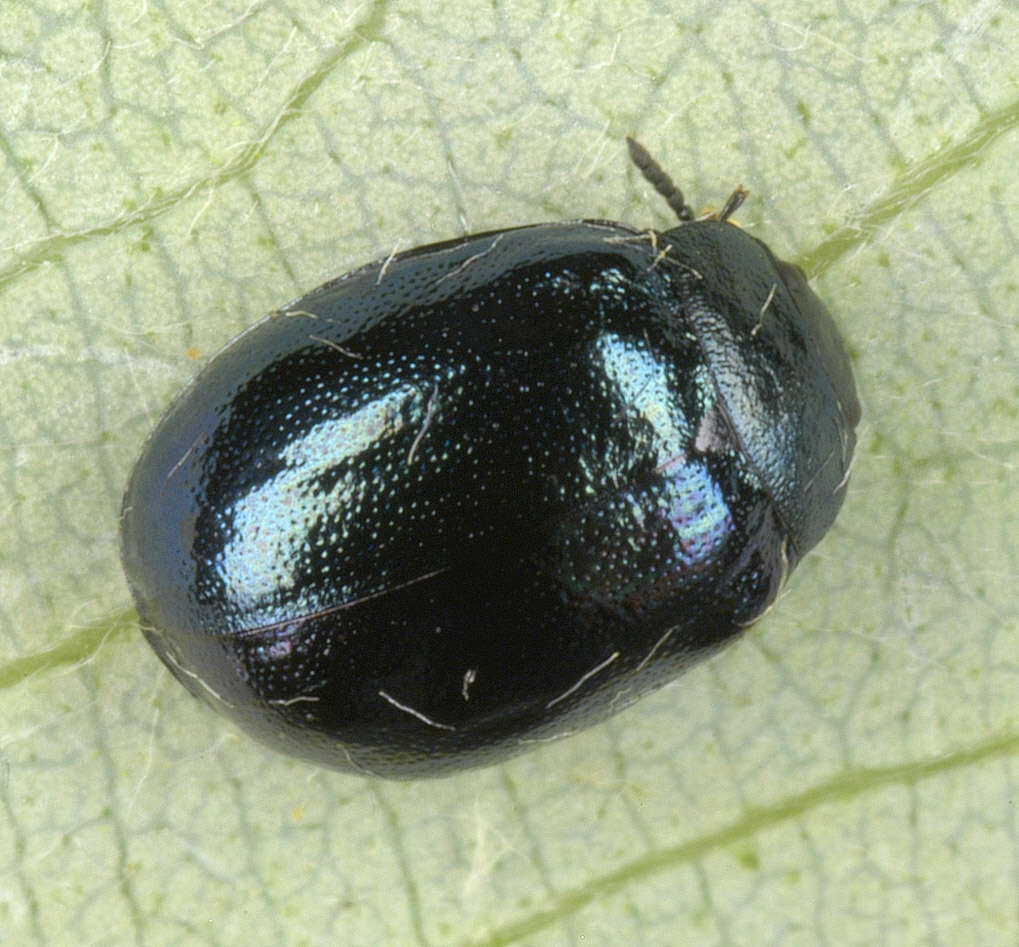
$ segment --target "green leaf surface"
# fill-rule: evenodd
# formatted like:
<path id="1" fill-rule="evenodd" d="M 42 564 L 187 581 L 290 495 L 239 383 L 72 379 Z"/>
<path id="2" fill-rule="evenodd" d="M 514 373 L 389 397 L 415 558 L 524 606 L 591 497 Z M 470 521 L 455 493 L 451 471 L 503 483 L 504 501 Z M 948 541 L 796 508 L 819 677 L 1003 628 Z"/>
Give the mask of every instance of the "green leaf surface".
<path id="1" fill-rule="evenodd" d="M 1008 945 L 1019 943 L 1019 592 L 1019 261 L 1019 13 L 1014 3 L 643 3 L 389 3 L 12 0 L 0 6 L 0 944 L 26 944 Z M 299 293 L 374 257 L 465 232 L 551 219 L 595 216 L 665 227 L 669 212 L 626 163 L 624 135 L 639 136 L 699 206 L 719 205 L 737 182 L 752 192 L 739 220 L 780 254 L 804 264 L 840 322 L 853 355 L 865 413 L 849 499 L 833 531 L 799 568 L 775 609 L 735 646 L 605 724 L 493 768 L 438 781 L 393 784 L 317 770 L 265 751 L 186 695 L 139 636 L 115 546 L 121 490 L 146 434 L 175 393 L 232 335 Z"/>

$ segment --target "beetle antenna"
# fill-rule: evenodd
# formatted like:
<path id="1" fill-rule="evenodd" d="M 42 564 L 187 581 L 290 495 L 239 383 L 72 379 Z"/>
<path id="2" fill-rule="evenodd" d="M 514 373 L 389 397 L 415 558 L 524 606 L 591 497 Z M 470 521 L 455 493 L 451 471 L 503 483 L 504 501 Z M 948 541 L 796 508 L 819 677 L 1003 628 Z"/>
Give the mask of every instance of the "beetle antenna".
<path id="1" fill-rule="evenodd" d="M 644 146 L 628 135 L 626 141 L 631 159 L 643 176 L 666 201 L 682 222 L 694 220 L 694 214 L 685 201 L 681 191 L 667 174 L 649 153 Z"/>

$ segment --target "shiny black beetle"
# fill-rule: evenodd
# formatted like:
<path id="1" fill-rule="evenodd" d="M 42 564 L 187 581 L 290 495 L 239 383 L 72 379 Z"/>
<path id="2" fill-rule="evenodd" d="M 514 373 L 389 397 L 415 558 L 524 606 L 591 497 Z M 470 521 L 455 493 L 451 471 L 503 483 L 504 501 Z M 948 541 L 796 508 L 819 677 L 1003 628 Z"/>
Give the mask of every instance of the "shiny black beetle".
<path id="1" fill-rule="evenodd" d="M 631 157 L 679 215 L 680 225 L 662 233 L 599 220 L 539 224 L 475 235 L 412 250 L 351 272 L 292 302 L 230 343 L 172 405 L 153 432 L 130 478 L 122 511 L 122 555 L 144 633 L 157 654 L 185 686 L 262 741 L 316 763 L 387 777 L 429 776 L 495 761 L 613 713 L 731 640 L 764 612 L 797 562 L 829 529 L 843 501 L 860 412 L 849 360 L 832 319 L 797 267 L 778 260 L 764 244 L 726 221 L 742 192 L 717 216 L 694 220 L 679 191 L 642 148 L 631 141 Z"/>

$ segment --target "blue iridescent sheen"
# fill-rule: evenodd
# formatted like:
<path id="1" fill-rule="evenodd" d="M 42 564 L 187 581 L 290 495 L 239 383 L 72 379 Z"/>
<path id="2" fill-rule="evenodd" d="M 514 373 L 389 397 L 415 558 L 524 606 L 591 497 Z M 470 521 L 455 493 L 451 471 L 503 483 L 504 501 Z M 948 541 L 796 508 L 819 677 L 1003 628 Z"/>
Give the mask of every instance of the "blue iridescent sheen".
<path id="1" fill-rule="evenodd" d="M 530 743 L 605 717 L 734 638 L 769 606 L 795 563 L 830 527 L 843 499 L 859 413 L 849 362 L 831 318 L 796 269 L 778 261 L 764 245 L 725 221 L 707 219 L 655 234 L 600 220 L 546 224 L 488 233 L 426 247 L 366 266 L 307 294 L 243 334 L 217 356 L 160 420 L 131 476 L 122 514 L 122 556 L 146 637 L 180 682 L 261 740 L 317 763 L 391 777 L 433 775 L 505 758 Z"/>

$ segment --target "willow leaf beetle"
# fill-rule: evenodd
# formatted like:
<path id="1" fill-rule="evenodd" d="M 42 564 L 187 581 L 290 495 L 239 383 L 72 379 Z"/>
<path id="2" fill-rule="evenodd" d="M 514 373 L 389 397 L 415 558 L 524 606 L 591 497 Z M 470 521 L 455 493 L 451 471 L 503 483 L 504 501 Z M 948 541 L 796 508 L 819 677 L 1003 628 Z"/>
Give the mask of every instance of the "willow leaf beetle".
<path id="1" fill-rule="evenodd" d="M 411 250 L 350 272 L 291 302 L 229 343 L 174 402 L 151 435 L 126 487 L 121 524 L 122 558 L 145 636 L 180 682 L 254 736 L 279 749 L 324 765 L 393 778 L 428 776 L 502 760 L 527 746 L 605 717 L 731 641 L 765 611 L 798 561 L 829 529 L 843 501 L 860 413 L 849 359 L 831 317 L 801 273 L 727 220 L 742 192 L 720 214 L 696 219 L 671 181 L 640 145 L 630 142 L 631 158 L 679 216 L 679 225 L 662 233 L 599 220 L 546 223 L 478 234 Z"/>

